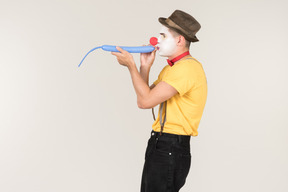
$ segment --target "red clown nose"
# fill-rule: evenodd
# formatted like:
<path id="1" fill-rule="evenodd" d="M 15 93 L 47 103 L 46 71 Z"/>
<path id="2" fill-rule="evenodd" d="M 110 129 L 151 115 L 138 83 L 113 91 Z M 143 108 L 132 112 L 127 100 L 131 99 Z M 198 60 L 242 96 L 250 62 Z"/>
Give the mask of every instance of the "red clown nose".
<path id="1" fill-rule="evenodd" d="M 158 39 L 155 37 L 151 37 L 150 40 L 150 44 L 154 46 L 158 43 Z"/>

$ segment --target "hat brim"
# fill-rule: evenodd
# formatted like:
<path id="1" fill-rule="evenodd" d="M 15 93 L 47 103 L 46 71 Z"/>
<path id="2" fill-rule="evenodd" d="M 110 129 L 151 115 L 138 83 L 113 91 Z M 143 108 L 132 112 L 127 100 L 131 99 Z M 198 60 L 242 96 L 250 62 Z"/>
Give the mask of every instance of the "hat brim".
<path id="1" fill-rule="evenodd" d="M 171 26 L 166 22 L 167 18 L 161 17 L 157 20 L 160 22 L 160 23 L 168 28 L 170 28 L 175 31 L 184 36 L 186 40 L 193 42 L 195 42 L 199 41 L 197 37 L 195 36 L 192 38 L 191 38 L 186 35 L 181 31 L 178 29 Z"/>

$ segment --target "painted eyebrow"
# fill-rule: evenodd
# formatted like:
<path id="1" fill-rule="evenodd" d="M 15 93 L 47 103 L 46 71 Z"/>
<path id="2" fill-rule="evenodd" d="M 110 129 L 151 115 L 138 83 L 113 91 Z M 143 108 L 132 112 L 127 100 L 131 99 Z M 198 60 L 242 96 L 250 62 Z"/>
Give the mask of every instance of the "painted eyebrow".
<path id="1" fill-rule="evenodd" d="M 165 33 L 161 33 L 159 34 L 165 36 Z"/>

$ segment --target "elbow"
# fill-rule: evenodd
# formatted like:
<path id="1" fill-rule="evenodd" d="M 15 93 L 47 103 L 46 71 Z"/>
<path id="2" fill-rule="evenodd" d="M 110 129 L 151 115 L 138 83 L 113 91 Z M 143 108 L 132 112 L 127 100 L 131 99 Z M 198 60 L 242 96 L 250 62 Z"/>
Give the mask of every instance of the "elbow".
<path id="1" fill-rule="evenodd" d="M 138 99 L 137 102 L 138 108 L 143 109 L 148 109 L 152 107 L 150 107 L 142 100 Z"/>
<path id="2" fill-rule="evenodd" d="M 143 109 L 145 109 L 143 103 L 138 100 L 137 102 L 138 108 Z"/>
<path id="3" fill-rule="evenodd" d="M 144 106 L 138 104 L 138 108 L 143 109 L 145 109 Z"/>
<path id="4" fill-rule="evenodd" d="M 142 104 L 138 101 L 137 102 L 138 108 L 143 109 L 143 108 Z"/>

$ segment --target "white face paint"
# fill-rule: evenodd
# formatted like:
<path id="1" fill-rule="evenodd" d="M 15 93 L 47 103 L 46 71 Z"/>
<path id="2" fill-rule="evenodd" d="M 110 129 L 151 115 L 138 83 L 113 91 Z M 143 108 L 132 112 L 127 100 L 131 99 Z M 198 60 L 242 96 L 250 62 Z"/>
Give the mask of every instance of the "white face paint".
<path id="1" fill-rule="evenodd" d="M 160 31 L 160 35 L 158 39 L 159 55 L 165 57 L 169 57 L 175 54 L 177 46 L 176 41 L 177 41 L 169 31 L 167 27 L 163 26 L 162 27 Z"/>

